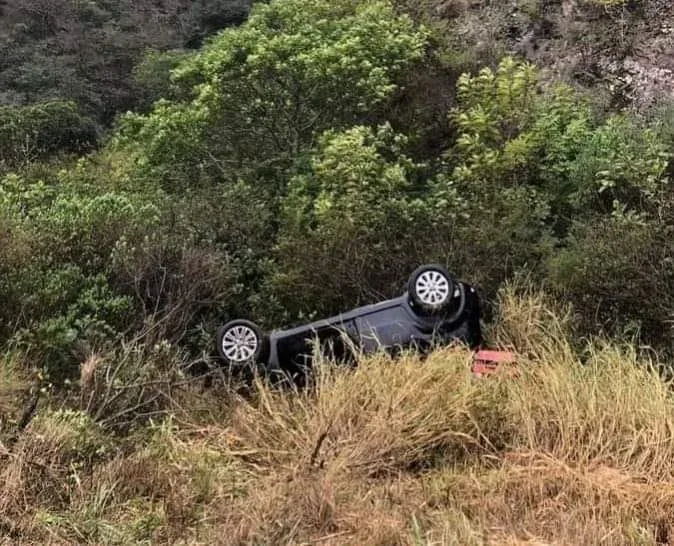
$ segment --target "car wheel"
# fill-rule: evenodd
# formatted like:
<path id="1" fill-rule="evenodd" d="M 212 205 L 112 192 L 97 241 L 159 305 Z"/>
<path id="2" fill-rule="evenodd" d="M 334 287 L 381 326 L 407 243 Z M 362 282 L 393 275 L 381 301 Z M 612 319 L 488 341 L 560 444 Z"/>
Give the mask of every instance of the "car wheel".
<path id="1" fill-rule="evenodd" d="M 217 335 L 217 351 L 220 357 L 230 366 L 242 366 L 259 363 L 265 360 L 268 355 L 269 343 L 268 339 L 256 324 L 248 320 L 238 319 L 226 324 L 219 329 Z"/>
<path id="2" fill-rule="evenodd" d="M 420 267 L 412 273 L 409 279 L 407 288 L 410 299 L 414 306 L 428 313 L 437 313 L 446 309 L 451 302 L 454 295 L 455 287 L 452 277 L 445 268 L 439 265 L 426 265 Z"/>

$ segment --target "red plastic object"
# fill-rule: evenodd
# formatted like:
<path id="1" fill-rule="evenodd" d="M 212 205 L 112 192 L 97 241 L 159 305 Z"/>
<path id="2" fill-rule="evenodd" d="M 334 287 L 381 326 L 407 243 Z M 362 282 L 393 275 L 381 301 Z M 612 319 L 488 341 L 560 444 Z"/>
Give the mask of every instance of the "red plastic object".
<path id="1" fill-rule="evenodd" d="M 480 350 L 475 353 L 471 370 L 477 377 L 481 377 L 493 373 L 505 365 L 515 364 L 517 360 L 516 354 L 510 351 L 490 350 Z"/>

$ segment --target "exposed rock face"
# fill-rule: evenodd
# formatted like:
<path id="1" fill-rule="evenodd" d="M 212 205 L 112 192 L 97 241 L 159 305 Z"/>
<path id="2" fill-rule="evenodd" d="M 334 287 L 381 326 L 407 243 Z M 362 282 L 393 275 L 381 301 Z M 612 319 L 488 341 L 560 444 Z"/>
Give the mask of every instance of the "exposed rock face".
<path id="1" fill-rule="evenodd" d="M 622 63 L 622 67 L 618 62 L 618 71 L 624 73 L 626 78 L 633 91 L 634 99 L 639 102 L 648 103 L 661 98 L 674 99 L 674 6 L 673 4 L 659 21 L 653 20 L 650 33 L 645 33 L 643 43 L 637 43 L 634 54 L 627 56 Z"/>
<path id="2" fill-rule="evenodd" d="M 555 76 L 582 86 L 600 88 L 608 100 L 618 106 L 630 105 L 641 109 L 663 99 L 674 100 L 674 0 L 627 0 L 623 6 L 604 7 L 587 0 L 508 0 L 500 3 L 487 0 L 448 0 L 437 5 L 436 14 L 448 19 L 466 44 L 471 42 L 477 49 L 490 38 L 497 38 L 505 52 L 521 55 L 547 70 Z"/>

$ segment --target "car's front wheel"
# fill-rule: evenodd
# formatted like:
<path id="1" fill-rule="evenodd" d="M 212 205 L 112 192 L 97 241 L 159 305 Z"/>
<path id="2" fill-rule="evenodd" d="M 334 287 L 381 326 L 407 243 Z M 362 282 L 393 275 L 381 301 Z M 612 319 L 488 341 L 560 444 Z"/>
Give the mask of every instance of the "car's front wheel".
<path id="1" fill-rule="evenodd" d="M 420 267 L 412 273 L 409 279 L 407 288 L 410 299 L 413 305 L 417 308 L 428 313 L 437 313 L 446 310 L 450 304 L 454 295 L 455 287 L 452 277 L 445 268 L 439 265 L 426 265 Z"/>
<path id="2" fill-rule="evenodd" d="M 217 352 L 224 362 L 231 366 L 241 366 L 263 362 L 267 358 L 268 350 L 268 340 L 260 328 L 253 322 L 242 319 L 237 319 L 226 324 L 219 329 L 217 335 Z"/>

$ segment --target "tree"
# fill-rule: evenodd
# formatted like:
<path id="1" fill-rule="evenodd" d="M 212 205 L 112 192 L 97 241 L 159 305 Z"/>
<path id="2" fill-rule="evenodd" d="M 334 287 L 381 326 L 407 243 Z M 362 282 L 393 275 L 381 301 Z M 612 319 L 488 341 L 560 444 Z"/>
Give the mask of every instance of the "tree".
<path id="1" fill-rule="evenodd" d="M 208 42 L 200 53 L 180 64 L 173 72 L 174 83 L 192 96 L 187 101 L 160 101 L 148 116 L 129 115 L 123 120 L 119 142 L 134 148 L 142 172 L 161 179 L 171 186 L 196 183 L 204 174 L 223 178 L 269 173 L 282 185 L 283 177 L 278 177 L 323 130 L 345 128 L 360 120 L 376 120 L 378 112 L 397 91 L 400 74 L 424 56 L 425 32 L 415 27 L 409 18 L 398 15 L 388 2 L 381 0 L 365 3 L 354 0 L 276 0 L 255 5 L 247 22 L 239 28 L 226 30 Z"/>
<path id="2" fill-rule="evenodd" d="M 382 125 L 375 130 L 360 125 L 341 132 L 329 131 L 320 136 L 307 171 L 292 178 L 289 183 L 288 195 L 282 205 L 282 223 L 270 287 L 294 317 L 309 310 L 327 313 L 339 311 L 341 307 L 370 301 L 385 294 L 392 295 L 400 291 L 400 282 L 419 261 L 427 257 L 432 246 L 431 211 L 429 202 L 423 199 L 426 189 L 419 179 L 423 168 L 405 155 L 406 137 L 393 132 L 390 125 Z"/>

